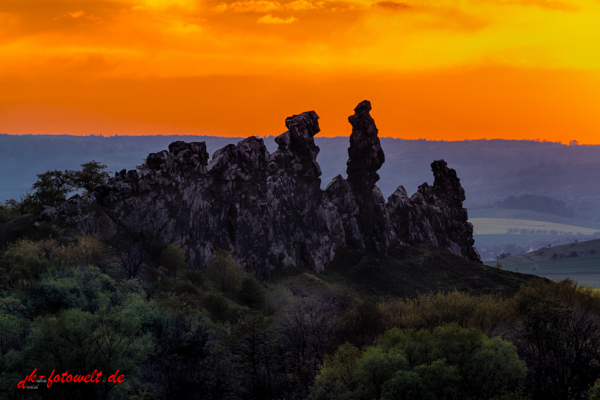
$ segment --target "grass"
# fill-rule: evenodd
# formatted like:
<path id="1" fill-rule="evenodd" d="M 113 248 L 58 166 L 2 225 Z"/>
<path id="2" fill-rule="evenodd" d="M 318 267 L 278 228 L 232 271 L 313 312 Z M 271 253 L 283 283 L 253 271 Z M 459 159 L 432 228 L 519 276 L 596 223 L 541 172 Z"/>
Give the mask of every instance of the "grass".
<path id="1" fill-rule="evenodd" d="M 468 209 L 469 218 L 481 218 L 510 219 L 540 221 L 555 223 L 593 229 L 600 232 L 600 210 L 576 210 L 575 214 L 575 218 L 568 218 L 545 213 L 526 210 L 510 209 L 505 209 L 497 207 L 485 207 L 487 208 Z"/>
<path id="2" fill-rule="evenodd" d="M 530 231 L 532 230 L 538 233 L 538 231 L 545 231 L 549 232 L 552 230 L 557 231 L 558 234 L 577 234 L 592 235 L 600 230 L 592 228 L 587 228 L 579 226 L 561 224 L 552 222 L 502 218 L 469 218 L 469 222 L 473 224 L 475 234 L 479 235 L 502 234 L 506 234 L 509 229 L 515 229 L 519 230 L 524 229 Z"/>
<path id="3" fill-rule="evenodd" d="M 475 246 L 478 248 L 483 245 L 483 246 L 507 244 L 512 243 L 510 244 L 522 245 L 528 242 L 537 241 L 542 241 L 546 240 L 548 244 L 557 239 L 566 238 L 566 236 L 550 235 L 539 235 L 517 234 L 492 234 L 482 235 L 474 234 Z"/>
<path id="4" fill-rule="evenodd" d="M 387 257 L 370 253 L 363 253 L 347 248 L 340 251 L 331 265 L 317 277 L 328 284 L 340 283 L 353 288 L 364 297 L 374 301 L 390 297 L 414 296 L 420 293 L 456 290 L 472 294 L 489 294 L 498 292 L 510 296 L 517 292 L 521 284 L 528 284 L 536 280 L 535 276 L 510 272 L 470 262 L 447 251 L 431 245 L 422 245 L 417 248 L 403 247 Z M 272 281 L 280 281 L 296 275 L 313 273 L 296 267 L 272 271 Z"/>

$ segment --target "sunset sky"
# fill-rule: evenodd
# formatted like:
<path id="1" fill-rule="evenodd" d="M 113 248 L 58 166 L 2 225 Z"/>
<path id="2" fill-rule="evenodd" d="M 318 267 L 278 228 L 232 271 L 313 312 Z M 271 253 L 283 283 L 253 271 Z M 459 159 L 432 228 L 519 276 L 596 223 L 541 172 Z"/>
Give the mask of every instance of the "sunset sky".
<path id="1" fill-rule="evenodd" d="M 405 1 L 243 0 L 0 0 L 0 133 L 81 134 L 198 134 L 231 136 L 276 135 L 285 130 L 285 117 L 314 109 L 320 117 L 321 136 L 350 135 L 348 118 L 358 101 L 370 99 L 381 136 L 451 140 L 486 138 L 529 139 L 600 144 L 600 0 L 409 0 Z"/>

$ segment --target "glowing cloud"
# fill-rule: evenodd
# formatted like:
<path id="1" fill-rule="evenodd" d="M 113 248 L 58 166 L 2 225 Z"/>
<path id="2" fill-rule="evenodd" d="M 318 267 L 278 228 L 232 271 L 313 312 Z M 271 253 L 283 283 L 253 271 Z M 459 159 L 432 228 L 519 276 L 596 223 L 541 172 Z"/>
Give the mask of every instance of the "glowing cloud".
<path id="1" fill-rule="evenodd" d="M 73 12 L 69 12 L 68 15 L 69 15 L 73 18 L 78 18 L 84 15 L 84 11 L 80 10 L 79 11 Z"/>
<path id="2" fill-rule="evenodd" d="M 596 0 L 246 0 L 41 0 L 35 1 L 7 0 L 0 1 L 0 131 L 15 133 L 37 132 L 84 133 L 98 125 L 104 134 L 126 125 L 128 133 L 154 132 L 159 126 L 162 132 L 231 134 L 268 133 L 260 122 L 227 118 L 248 108 L 260 93 L 262 111 L 254 110 L 261 120 L 281 121 L 287 115 L 314 108 L 322 118 L 323 135 L 347 134 L 346 111 L 365 98 L 371 99 L 378 122 L 393 136 L 456 139 L 482 137 L 540 138 L 587 143 L 600 141 L 600 120 L 595 105 L 600 103 L 600 53 L 592 51 L 600 34 L 600 3 Z M 220 105 L 218 111 L 201 102 L 206 98 Z M 386 108 L 380 103 L 403 104 L 402 109 Z M 89 116 L 91 122 L 85 124 L 82 115 Z M 296 95 L 286 94 L 293 85 Z M 48 110 L 57 108 L 55 119 Z M 330 125 L 329 118 L 343 122 Z"/>
<path id="3" fill-rule="evenodd" d="M 264 15 L 266 16 L 260 17 L 257 21 L 257 23 L 268 24 L 289 24 L 297 20 L 296 18 L 292 16 L 285 19 L 277 17 L 274 17 L 270 14 Z"/>

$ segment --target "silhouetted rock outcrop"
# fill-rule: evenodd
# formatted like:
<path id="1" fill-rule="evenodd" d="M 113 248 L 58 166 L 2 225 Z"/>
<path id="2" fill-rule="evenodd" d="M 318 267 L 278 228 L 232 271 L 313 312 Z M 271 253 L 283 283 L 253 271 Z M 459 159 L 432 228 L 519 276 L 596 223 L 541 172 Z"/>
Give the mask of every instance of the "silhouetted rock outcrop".
<path id="1" fill-rule="evenodd" d="M 402 185 L 386 202 L 376 183 L 379 178 L 377 172 L 385 160 L 375 124 L 369 113 L 371 104 L 363 100 L 349 119 L 352 129 L 347 167 L 348 179 L 336 176 L 323 192 L 320 188 L 320 168 L 316 160 L 319 150 L 312 139 L 320 131 L 317 113 L 310 111 L 286 119 L 287 131 L 276 138 L 279 148 L 270 155 L 261 138 L 251 137 L 216 151 L 210 162 L 204 142 L 173 142 L 166 151 L 150 154 L 147 159 L 147 170 L 121 171 L 86 197 L 74 196 L 57 209 L 48 207 L 41 217 L 67 227 L 73 227 L 109 240 L 123 233 L 151 242 L 179 242 L 185 250 L 191 267 L 205 268 L 214 250 L 221 248 L 234 250 L 247 267 L 265 278 L 273 268 L 293 266 L 309 267 L 320 273 L 331 262 L 340 248 L 350 246 L 362 251 L 373 251 L 385 254 L 395 246 L 431 242 L 473 261 L 479 261 L 479 255 L 473 247 L 473 227 L 467 220 L 467 211 L 461 206 L 466 196 L 454 171 L 442 160 L 431 163 L 435 179 L 432 187 L 424 183 L 410 199 Z"/>

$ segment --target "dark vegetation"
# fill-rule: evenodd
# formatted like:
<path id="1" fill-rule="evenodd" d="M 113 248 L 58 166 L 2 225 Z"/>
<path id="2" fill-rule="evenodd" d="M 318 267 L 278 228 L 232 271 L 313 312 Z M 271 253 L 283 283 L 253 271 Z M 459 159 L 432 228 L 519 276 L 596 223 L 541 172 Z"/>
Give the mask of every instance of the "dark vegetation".
<path id="1" fill-rule="evenodd" d="M 48 185 L 35 184 L 27 202 L 15 201 L 0 207 L 0 349 L 0 398 L 107 399 L 481 399 L 579 400 L 600 394 L 600 295 L 569 280 L 553 282 L 496 268 L 475 264 L 431 246 L 401 248 L 387 257 L 357 253 L 345 248 L 331 267 L 322 274 L 291 268 L 273 273 L 271 282 L 259 282 L 228 250 L 215 250 L 206 270 L 190 270 L 178 243 L 152 243 L 126 233 L 107 244 L 84 233 L 66 232 L 48 224 L 33 225 L 41 206 L 63 201 L 65 191 L 78 189 L 62 187 L 59 179 L 50 179 Z M 38 375 L 52 372 L 80 374 L 102 371 L 105 377 L 117 370 L 126 377 L 123 383 L 54 383 L 50 389 L 41 383 L 38 390 L 17 389 L 17 384 L 37 368 Z M 85 192 L 87 179 L 103 179 L 101 167 L 77 187 Z M 38 175 L 38 183 L 61 175 L 56 172 Z"/>

